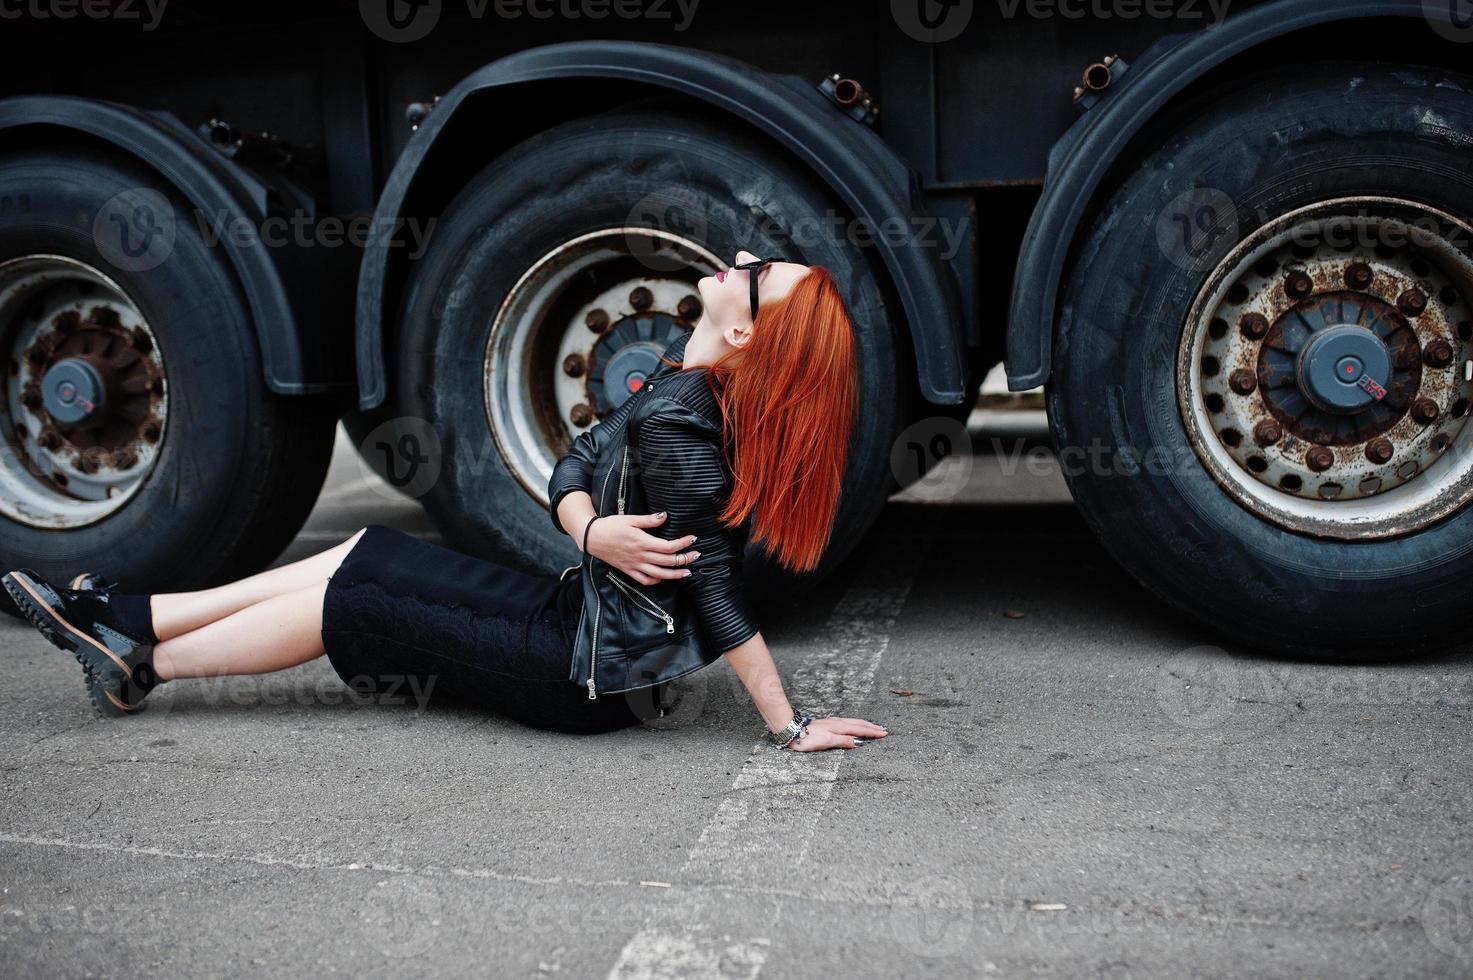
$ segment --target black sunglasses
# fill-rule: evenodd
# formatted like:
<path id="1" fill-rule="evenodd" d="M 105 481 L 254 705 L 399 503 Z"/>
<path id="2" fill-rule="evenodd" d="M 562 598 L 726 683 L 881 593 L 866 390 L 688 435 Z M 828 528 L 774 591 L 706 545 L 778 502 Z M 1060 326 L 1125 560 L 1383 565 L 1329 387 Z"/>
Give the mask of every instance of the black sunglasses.
<path id="1" fill-rule="evenodd" d="M 751 315 L 754 322 L 757 316 L 759 307 L 758 284 L 759 273 L 762 268 L 780 260 L 772 259 L 759 259 L 735 265 L 734 269 L 748 271 L 750 288 Z"/>

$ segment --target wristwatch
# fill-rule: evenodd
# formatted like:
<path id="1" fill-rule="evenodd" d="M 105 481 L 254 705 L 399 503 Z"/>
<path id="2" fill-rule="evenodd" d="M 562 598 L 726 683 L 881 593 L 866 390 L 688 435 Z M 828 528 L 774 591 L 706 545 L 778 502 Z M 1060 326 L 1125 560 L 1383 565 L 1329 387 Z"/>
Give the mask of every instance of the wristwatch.
<path id="1" fill-rule="evenodd" d="M 784 728 L 777 732 L 767 732 L 767 738 L 779 747 L 784 747 L 801 738 L 806 728 L 812 721 L 811 717 L 796 715 Z"/>

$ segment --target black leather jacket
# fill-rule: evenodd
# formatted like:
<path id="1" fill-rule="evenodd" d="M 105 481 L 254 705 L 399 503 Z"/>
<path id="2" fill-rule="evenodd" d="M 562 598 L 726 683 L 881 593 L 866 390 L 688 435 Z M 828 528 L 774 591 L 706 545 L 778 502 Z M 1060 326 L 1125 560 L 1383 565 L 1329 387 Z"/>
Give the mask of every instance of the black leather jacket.
<path id="1" fill-rule="evenodd" d="M 723 450 L 721 414 L 703 368 L 682 370 L 661 364 L 637 391 L 604 420 L 578 436 L 554 469 L 549 485 L 552 521 L 561 530 L 556 508 L 567 492 L 589 491 L 597 515 L 667 512 L 669 517 L 651 533 L 668 540 L 694 533 L 700 557 L 689 566 L 691 577 L 643 586 L 591 554 L 562 574 L 581 576 L 583 600 L 569 678 L 587 688 L 590 698 L 652 686 L 701 668 L 759 631 L 743 591 L 741 566 L 747 538 L 746 528 L 730 529 L 716 520 L 731 490 L 731 472 Z M 680 361 L 688 335 L 683 335 L 665 349 L 664 358 Z"/>

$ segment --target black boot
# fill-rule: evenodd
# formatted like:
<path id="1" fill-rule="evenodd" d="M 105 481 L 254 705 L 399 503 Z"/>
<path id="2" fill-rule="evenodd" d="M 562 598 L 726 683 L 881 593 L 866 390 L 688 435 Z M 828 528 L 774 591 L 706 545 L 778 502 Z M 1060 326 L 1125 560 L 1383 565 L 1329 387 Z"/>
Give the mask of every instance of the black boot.
<path id="1" fill-rule="evenodd" d="M 108 589 L 66 589 L 53 586 L 28 569 L 7 572 L 0 581 L 30 622 L 53 644 L 74 654 L 84 668 L 89 695 L 98 712 L 108 715 L 132 714 L 140 710 L 147 694 L 161 682 L 153 669 L 153 644 L 125 631 L 112 607 L 113 595 Z"/>
<path id="2" fill-rule="evenodd" d="M 107 578 L 97 573 L 89 572 L 82 572 L 73 578 L 68 584 L 68 588 L 75 590 L 94 590 L 104 592 L 113 592 L 116 586 Z"/>

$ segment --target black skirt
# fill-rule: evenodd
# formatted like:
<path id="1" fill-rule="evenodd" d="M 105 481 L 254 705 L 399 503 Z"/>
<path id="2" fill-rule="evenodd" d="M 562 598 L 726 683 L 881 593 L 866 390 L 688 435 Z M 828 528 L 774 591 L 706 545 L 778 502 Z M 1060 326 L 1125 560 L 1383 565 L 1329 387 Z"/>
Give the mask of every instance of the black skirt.
<path id="1" fill-rule="evenodd" d="M 328 658 L 341 679 L 356 691 L 486 707 L 535 728 L 581 733 L 619 729 L 659 714 L 658 690 L 589 699 L 585 688 L 569 679 L 573 642 L 583 598 L 575 576 L 564 581 L 527 573 L 457 552 L 388 527 L 370 524 L 329 581 L 324 600 L 322 637 Z"/>

